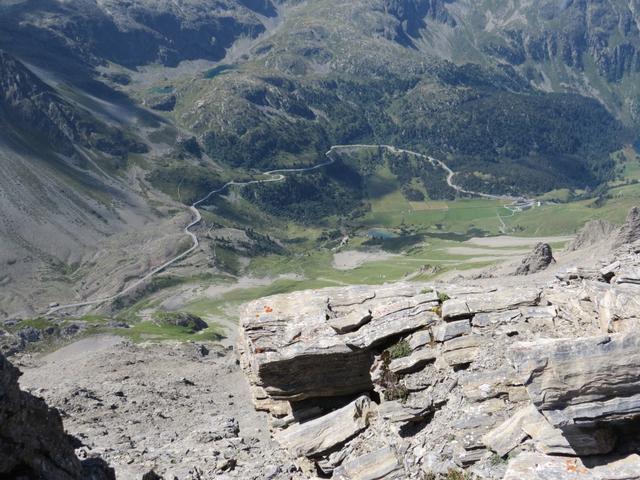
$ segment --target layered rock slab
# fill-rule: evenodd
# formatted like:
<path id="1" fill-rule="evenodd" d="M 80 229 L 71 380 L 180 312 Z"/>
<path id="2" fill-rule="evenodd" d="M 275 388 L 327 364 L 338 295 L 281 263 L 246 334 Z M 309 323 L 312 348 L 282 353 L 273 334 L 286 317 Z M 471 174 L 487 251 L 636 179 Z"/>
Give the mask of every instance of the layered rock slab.
<path id="1" fill-rule="evenodd" d="M 368 397 L 362 396 L 349 404 L 328 414 L 304 423 L 296 424 L 275 434 L 277 441 L 286 447 L 296 456 L 312 457 L 325 452 L 343 443 L 367 427 L 371 410 L 371 403 Z"/>
<path id="2" fill-rule="evenodd" d="M 522 380 L 533 403 L 549 420 L 554 426 L 563 427 L 575 425 L 588 427 L 609 422 L 623 421 L 640 415 L 640 336 L 615 334 L 604 336 L 574 339 L 542 340 L 517 344 L 510 351 L 511 360 Z"/>
<path id="3" fill-rule="evenodd" d="M 437 303 L 437 294 L 433 292 L 422 293 L 423 286 L 416 284 L 399 284 L 395 286 L 331 288 L 312 292 L 299 292 L 271 297 L 252 302 L 245 306 L 242 313 L 241 341 L 247 363 L 253 377 L 253 383 L 262 388 L 271 399 L 297 401 L 309 398 L 351 395 L 372 390 L 373 386 L 369 370 L 373 362 L 372 348 L 402 333 L 409 333 L 434 323 L 438 317 L 432 310 Z"/>
<path id="4" fill-rule="evenodd" d="M 540 298 L 541 290 L 537 288 L 530 288 L 523 288 L 503 289 L 493 292 L 487 292 L 463 296 L 445 301 L 442 306 L 442 317 L 446 320 L 450 320 L 471 317 L 476 314 L 510 310 L 522 306 L 533 306 L 538 304 Z"/>

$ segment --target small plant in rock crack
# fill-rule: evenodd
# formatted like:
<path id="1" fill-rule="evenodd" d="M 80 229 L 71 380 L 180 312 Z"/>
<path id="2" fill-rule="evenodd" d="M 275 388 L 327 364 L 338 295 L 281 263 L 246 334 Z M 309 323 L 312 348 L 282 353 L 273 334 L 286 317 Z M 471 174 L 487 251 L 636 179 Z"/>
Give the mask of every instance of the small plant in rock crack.
<path id="1" fill-rule="evenodd" d="M 476 476 L 469 472 L 465 472 L 464 470 L 453 469 L 449 469 L 446 476 L 446 480 L 476 480 Z"/>
<path id="2" fill-rule="evenodd" d="M 407 400 L 409 393 L 408 389 L 402 383 L 399 376 L 390 370 L 389 366 L 391 362 L 391 356 L 388 350 L 385 350 L 381 356 L 382 363 L 379 384 L 383 389 L 383 395 L 385 400 L 389 401 L 398 400 L 403 403 Z"/>
<path id="3" fill-rule="evenodd" d="M 440 303 L 444 303 L 445 301 L 450 299 L 449 295 L 448 294 L 443 292 L 439 292 L 438 295 L 438 299 Z"/>
<path id="4" fill-rule="evenodd" d="M 391 359 L 395 359 L 405 357 L 411 354 L 412 350 L 409 344 L 406 339 L 401 339 L 395 344 L 388 348 L 386 351 L 388 351 Z"/>

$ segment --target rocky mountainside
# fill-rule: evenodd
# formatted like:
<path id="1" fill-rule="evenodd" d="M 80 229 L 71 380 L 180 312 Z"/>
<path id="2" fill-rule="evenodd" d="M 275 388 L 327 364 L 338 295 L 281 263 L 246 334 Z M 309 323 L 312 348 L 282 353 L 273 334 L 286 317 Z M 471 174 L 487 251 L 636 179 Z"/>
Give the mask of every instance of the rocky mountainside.
<path id="1" fill-rule="evenodd" d="M 0 474 L 3 478 L 24 480 L 37 479 L 66 480 L 115 480 L 114 472 L 98 456 L 80 461 L 73 451 L 78 440 L 65 433 L 60 416 L 57 410 L 48 407 L 43 400 L 20 390 L 18 380 L 21 373 L 0 353 L 0 444 L 2 448 L 0 455 Z"/>
<path id="2" fill-rule="evenodd" d="M 544 89 L 570 89 L 598 98 L 631 122 L 638 123 L 638 102 L 637 77 L 640 70 L 639 56 L 640 34 L 638 23 L 638 3 L 634 1 L 596 0 L 560 2 L 554 0 L 535 2 L 524 0 L 513 2 L 492 2 L 490 12 L 488 2 L 471 2 L 462 0 L 453 2 L 449 7 L 459 22 L 465 26 L 470 34 L 466 39 L 456 38 L 445 28 L 439 32 L 447 37 L 453 48 L 444 47 L 452 57 L 467 58 L 482 56 L 513 65 L 535 84 Z"/>
<path id="3" fill-rule="evenodd" d="M 175 2 L 154 0 L 133 4 L 117 0 L 111 1 L 80 0 L 69 2 L 61 2 L 53 0 L 43 0 L 36 2 L 2 2 L 3 13 L 0 25 L 0 43 L 13 43 L 16 53 L 25 58 L 43 61 L 54 67 L 54 58 L 45 59 L 46 54 L 71 53 L 72 57 L 64 61 L 97 64 L 105 60 L 129 67 L 158 62 L 163 65 L 174 66 L 183 60 L 203 59 L 218 60 L 225 56 L 225 50 L 241 37 L 254 37 L 265 31 L 264 21 L 276 15 L 276 7 L 268 0 L 221 1 L 212 6 L 197 0 Z M 47 45 L 46 52 L 38 48 Z"/>
<path id="4" fill-rule="evenodd" d="M 148 149 L 146 145 L 133 139 L 120 130 L 106 125 L 90 115 L 86 111 L 71 104 L 65 100 L 14 57 L 0 49 L 0 85 L 3 93 L 0 99 L 0 121 L 3 126 L 2 141 L 19 143 L 27 148 L 31 145 L 47 145 L 53 152 L 72 158 L 82 165 L 86 167 L 86 160 L 79 155 L 78 149 L 89 149 L 123 158 L 129 153 L 147 153 Z"/>
<path id="5" fill-rule="evenodd" d="M 151 233 L 165 223 L 165 213 L 149 204 L 159 197 L 142 189 L 130 158 L 148 153 L 147 143 L 136 136 L 129 122 L 109 114 L 109 109 L 95 100 L 88 104 L 88 98 L 70 94 L 62 87 L 55 88 L 6 51 L 0 51 L 0 172 L 1 209 L 0 219 L 0 315 L 18 314 L 29 316 L 55 298 L 68 295 L 70 284 L 76 283 L 75 288 L 92 290 L 119 285 L 137 270 L 146 270 L 150 257 L 161 257 L 175 250 L 180 239 L 177 227 L 166 228 L 170 239 L 162 241 L 164 235 Z M 139 260 L 131 258 L 131 238 L 139 238 Z M 97 254 L 109 244 L 109 255 Z M 106 271 L 113 272 L 109 280 L 103 276 Z"/>
<path id="6" fill-rule="evenodd" d="M 251 383 L 255 407 L 270 414 L 273 437 L 290 452 L 305 475 L 354 480 L 371 478 L 600 479 L 640 479 L 640 450 L 635 441 L 640 417 L 639 387 L 634 374 L 640 353 L 640 341 L 636 333 L 638 318 L 638 219 L 634 210 L 621 231 L 626 241 L 608 256 L 602 256 L 599 264 L 559 269 L 553 274 L 529 275 L 515 286 L 507 277 L 475 282 L 334 288 L 269 297 L 247 304 L 242 313 L 241 336 L 243 366 Z"/>

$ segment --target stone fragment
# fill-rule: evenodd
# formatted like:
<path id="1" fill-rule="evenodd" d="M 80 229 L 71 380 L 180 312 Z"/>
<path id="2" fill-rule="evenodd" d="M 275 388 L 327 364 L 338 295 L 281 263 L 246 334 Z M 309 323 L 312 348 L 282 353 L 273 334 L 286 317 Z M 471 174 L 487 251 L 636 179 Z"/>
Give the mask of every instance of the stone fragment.
<path id="1" fill-rule="evenodd" d="M 509 367 L 507 367 L 488 372 L 469 372 L 462 375 L 460 381 L 463 393 L 466 398 L 471 401 L 482 401 L 488 399 L 507 395 L 514 384 L 518 382 L 513 369 Z"/>
<path id="2" fill-rule="evenodd" d="M 563 427 L 574 425 L 586 426 L 601 425 L 608 422 L 622 421 L 640 415 L 640 378 L 637 374 L 640 368 L 640 335 L 631 335 L 614 334 L 609 336 L 590 337 L 574 339 L 542 340 L 517 344 L 510 351 L 509 355 L 534 404 L 550 421 L 554 426 Z"/>
<path id="3" fill-rule="evenodd" d="M 612 279 L 612 283 L 618 285 L 625 284 L 636 285 L 640 285 L 640 268 L 636 267 L 624 267 L 619 270 Z"/>
<path id="4" fill-rule="evenodd" d="M 535 418 L 539 414 L 534 406 L 530 405 L 515 412 L 513 415 L 483 437 L 483 443 L 489 448 L 502 457 L 506 455 L 522 443 L 527 437 L 527 433 L 522 429 L 523 422 L 528 421 L 533 417 Z"/>
<path id="5" fill-rule="evenodd" d="M 594 268 L 588 268 L 573 266 L 560 271 L 555 274 L 556 278 L 560 280 L 565 282 L 569 282 L 573 280 L 589 280 L 598 281 L 602 280 L 602 276 L 599 270 Z"/>
<path id="6" fill-rule="evenodd" d="M 432 409 L 433 403 L 429 397 L 421 398 L 421 405 L 413 405 L 396 401 L 386 401 L 381 404 L 378 411 L 380 417 L 393 423 L 401 423 L 414 422 L 422 420 L 427 416 Z"/>
<path id="7" fill-rule="evenodd" d="M 446 352 L 443 355 L 444 360 L 445 360 L 449 366 L 454 367 L 471 364 L 477 358 L 478 352 L 478 348 L 467 348 Z"/>
<path id="8" fill-rule="evenodd" d="M 433 375 L 429 372 L 424 370 L 413 374 L 409 374 L 403 377 L 403 381 L 406 388 L 410 391 L 420 391 L 424 390 L 428 387 L 434 383 Z"/>
<path id="9" fill-rule="evenodd" d="M 339 333 L 346 333 L 358 330 L 363 325 L 370 321 L 372 317 L 370 310 L 357 309 L 345 316 L 328 320 L 329 323 L 334 330 Z"/>
<path id="10" fill-rule="evenodd" d="M 634 454 L 618 460 L 614 459 L 610 462 L 603 465 L 592 465 L 586 464 L 579 458 L 570 458 L 558 456 L 550 456 L 538 453 L 528 452 L 523 452 L 511 459 L 503 480 L 625 480 L 640 480 L 640 456 Z"/>
<path id="11" fill-rule="evenodd" d="M 458 337 L 445 342 L 443 346 L 443 356 L 446 362 L 451 366 L 455 366 L 472 363 L 476 359 L 478 352 L 478 348 L 483 342 L 482 337 L 477 335 L 470 335 L 468 336 Z"/>
<path id="12" fill-rule="evenodd" d="M 462 349 L 475 348 L 481 346 L 484 342 L 484 338 L 479 335 L 467 335 L 469 336 L 458 337 L 444 342 L 443 347 L 443 352 L 449 352 Z"/>
<path id="13" fill-rule="evenodd" d="M 474 316 L 472 322 L 473 326 L 481 328 L 490 327 L 488 326 L 510 323 L 517 321 L 521 318 L 522 314 L 519 310 L 509 310 L 503 312 L 481 313 Z"/>
<path id="14" fill-rule="evenodd" d="M 523 307 L 519 309 L 522 315 L 526 320 L 530 320 L 536 318 L 549 318 L 554 319 L 557 315 L 557 308 L 552 305 L 547 306 L 543 306 Z"/>
<path id="15" fill-rule="evenodd" d="M 410 335 L 407 339 L 407 341 L 411 349 L 414 350 L 418 349 L 418 348 L 426 346 L 430 344 L 432 340 L 432 336 L 430 330 L 420 330 Z"/>
<path id="16" fill-rule="evenodd" d="M 543 415 L 535 409 L 522 423 L 522 428 L 532 439 L 537 450 L 543 453 L 553 455 L 570 455 L 577 456 L 607 454 L 613 450 L 616 438 L 609 429 L 590 430 L 574 427 L 563 430 L 553 427 Z"/>
<path id="17" fill-rule="evenodd" d="M 456 432 L 456 437 L 461 443 L 465 450 L 472 450 L 480 448 L 485 449 L 485 445 L 482 438 L 496 425 L 498 419 L 491 415 L 481 413 L 466 417 L 453 423 L 452 425 Z"/>
<path id="18" fill-rule="evenodd" d="M 435 360 L 437 356 L 436 351 L 431 348 L 426 348 L 411 353 L 409 356 L 398 358 L 391 361 L 389 365 L 389 370 L 397 374 L 403 374 L 412 373 L 421 370 L 429 363 Z"/>
<path id="19" fill-rule="evenodd" d="M 471 311 L 469 307 L 464 299 L 449 299 L 444 302 L 442 306 L 442 315 L 444 319 L 452 319 L 468 317 L 472 315 Z"/>
<path id="20" fill-rule="evenodd" d="M 512 403 L 519 403 L 529 401 L 528 393 L 524 386 L 511 386 L 507 388 L 509 401 Z"/>
<path id="21" fill-rule="evenodd" d="M 608 281 L 613 277 L 614 277 L 621 266 L 621 262 L 618 260 L 604 267 L 600 270 L 600 273 L 605 280 Z"/>
<path id="22" fill-rule="evenodd" d="M 346 462 L 335 470 L 333 477 L 338 480 L 388 480 L 405 477 L 402 466 L 394 449 L 390 447 L 386 447 L 361 456 L 353 460 Z"/>
<path id="23" fill-rule="evenodd" d="M 329 450 L 343 443 L 367 428 L 371 409 L 371 403 L 368 397 L 362 396 L 349 404 L 324 416 L 299 424 L 294 425 L 285 430 L 277 432 L 274 436 L 278 442 L 291 451 L 294 456 L 300 456 L 313 457 Z"/>
<path id="24" fill-rule="evenodd" d="M 464 450 L 455 453 L 454 456 L 456 463 L 460 465 L 464 468 L 466 468 L 480 461 L 486 456 L 487 452 L 486 448 L 474 448 L 476 449 Z"/>
<path id="25" fill-rule="evenodd" d="M 469 320 L 461 320 L 452 322 L 442 323 L 433 328 L 433 335 L 436 342 L 444 342 L 459 336 L 469 334 L 471 331 L 471 326 Z"/>
<path id="26" fill-rule="evenodd" d="M 596 291 L 593 300 L 599 315 L 598 320 L 603 332 L 631 332 L 636 330 L 640 316 L 640 301 L 638 300 L 640 292 L 640 286 L 629 284 L 615 284 L 607 285 L 605 290 Z"/>
<path id="27" fill-rule="evenodd" d="M 437 315 L 429 310 L 424 311 L 422 306 L 418 306 L 413 309 L 402 311 L 387 315 L 381 318 L 373 318 L 369 323 L 356 332 L 345 336 L 345 343 L 350 347 L 354 347 L 360 349 L 365 349 L 373 347 L 392 337 L 411 332 L 426 327 L 435 323 L 439 319 Z"/>

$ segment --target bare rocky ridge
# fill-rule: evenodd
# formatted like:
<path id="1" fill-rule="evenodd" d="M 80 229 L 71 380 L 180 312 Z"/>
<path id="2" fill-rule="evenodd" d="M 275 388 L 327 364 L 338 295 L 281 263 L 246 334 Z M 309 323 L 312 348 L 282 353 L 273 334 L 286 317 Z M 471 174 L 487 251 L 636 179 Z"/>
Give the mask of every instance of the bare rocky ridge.
<path id="1" fill-rule="evenodd" d="M 242 365 L 250 381 L 256 409 L 268 412 L 274 437 L 290 452 L 293 461 L 309 478 L 317 475 L 340 479 L 438 478 L 460 468 L 477 477 L 491 479 L 640 478 L 640 447 L 634 439 L 640 431 L 640 393 L 636 376 L 640 345 L 637 334 L 640 306 L 636 299 L 640 291 L 640 242 L 625 243 L 610 254 L 603 253 L 598 263 L 555 270 L 555 275 L 525 277 L 516 287 L 504 278 L 443 284 L 407 284 L 335 288 L 273 296 L 246 305 L 242 311 L 241 338 Z M 636 215 L 632 212 L 622 232 L 633 231 Z"/>
<path id="2" fill-rule="evenodd" d="M 582 249 L 610 239 L 612 234 L 619 228 L 606 220 L 598 219 L 589 222 L 578 232 L 576 236 L 566 247 L 566 251 L 574 251 Z"/>
<path id="3" fill-rule="evenodd" d="M 633 242 L 640 239 L 640 208 L 634 206 L 630 211 L 626 219 L 625 223 L 621 228 L 616 238 L 613 243 L 614 248 Z"/>

